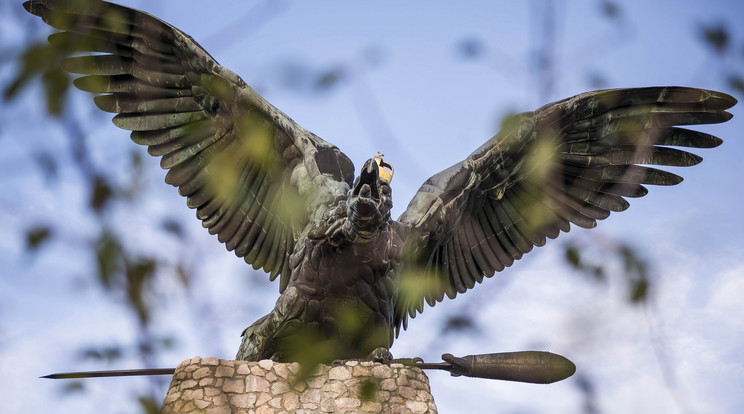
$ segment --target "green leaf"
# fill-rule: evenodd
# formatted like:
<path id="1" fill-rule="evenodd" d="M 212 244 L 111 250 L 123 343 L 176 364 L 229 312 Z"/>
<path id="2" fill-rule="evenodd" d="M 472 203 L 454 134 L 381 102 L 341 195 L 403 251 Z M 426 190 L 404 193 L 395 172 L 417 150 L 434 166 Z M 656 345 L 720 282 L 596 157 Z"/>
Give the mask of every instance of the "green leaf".
<path id="1" fill-rule="evenodd" d="M 123 253 L 121 244 L 116 236 L 109 232 L 104 232 L 96 243 L 96 256 L 99 280 L 105 288 L 110 288 L 113 284 L 113 279 L 115 274 L 120 268 Z"/>
<path id="2" fill-rule="evenodd" d="M 47 111 L 51 114 L 57 116 L 63 112 L 65 99 L 70 85 L 68 75 L 59 68 L 51 68 L 43 74 L 42 79 L 47 99 Z"/>
<path id="3" fill-rule="evenodd" d="M 158 264 L 155 260 L 147 258 L 140 258 L 133 262 L 127 263 L 126 278 L 127 276 L 127 295 L 129 302 L 134 308 L 141 323 L 145 324 L 149 321 L 150 311 L 146 299 L 150 285 L 149 283 L 154 275 Z"/>
<path id="4" fill-rule="evenodd" d="M 581 264 L 580 255 L 578 249 L 574 246 L 568 246 L 566 249 L 565 254 L 567 262 L 574 268 L 580 268 Z"/>
<path id="5" fill-rule="evenodd" d="M 21 68 L 16 76 L 3 91 L 3 98 L 7 101 L 14 99 L 33 78 L 42 74 L 45 70 L 47 66 L 46 62 L 49 62 L 53 52 L 51 46 L 45 43 L 40 43 L 35 45 L 30 46 L 20 58 L 19 61 Z"/>
<path id="6" fill-rule="evenodd" d="M 92 179 L 91 193 L 89 202 L 90 206 L 96 213 L 100 213 L 107 205 L 107 204 L 115 193 L 106 178 L 100 175 L 95 175 Z"/>
<path id="7" fill-rule="evenodd" d="M 53 115 L 59 115 L 64 108 L 63 103 L 70 86 L 70 76 L 60 68 L 60 61 L 65 51 L 45 43 L 40 43 L 29 47 L 19 59 L 19 70 L 15 77 L 3 91 L 3 100 L 9 101 L 17 97 L 20 92 L 35 78 L 40 76 L 45 89 L 48 112 Z"/>
<path id="8" fill-rule="evenodd" d="M 52 230 L 47 226 L 39 226 L 29 229 L 26 233 L 26 247 L 27 251 L 34 252 L 36 251 L 46 243 L 49 241 L 52 235 Z"/>
<path id="9" fill-rule="evenodd" d="M 371 401 L 375 401 L 377 397 L 378 392 L 380 389 L 380 385 L 376 379 L 368 379 L 360 383 L 360 398 L 362 402 Z"/>
<path id="10" fill-rule="evenodd" d="M 647 278 L 641 278 L 630 282 L 630 301 L 635 304 L 642 303 L 648 299 L 650 284 Z"/>
<path id="11" fill-rule="evenodd" d="M 160 411 L 160 405 L 158 402 L 154 401 L 152 397 L 140 397 L 139 402 L 142 408 L 143 413 L 150 414 L 158 414 Z"/>

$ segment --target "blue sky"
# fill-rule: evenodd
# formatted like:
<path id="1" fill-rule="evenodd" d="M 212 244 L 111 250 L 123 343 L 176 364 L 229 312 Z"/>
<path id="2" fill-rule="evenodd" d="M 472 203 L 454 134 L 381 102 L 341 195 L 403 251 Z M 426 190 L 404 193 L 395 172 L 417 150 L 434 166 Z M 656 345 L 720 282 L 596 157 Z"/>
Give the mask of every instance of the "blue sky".
<path id="1" fill-rule="evenodd" d="M 687 1 L 621 2 L 622 24 L 602 18 L 598 1 L 556 1 L 554 88 L 546 93 L 536 86 L 539 78 L 532 65 L 545 2 L 392 2 L 279 1 L 270 9 L 258 2 L 130 1 L 120 3 L 150 12 L 191 35 L 223 65 L 230 68 L 301 125 L 340 147 L 358 165 L 381 150 L 395 167 L 393 217 L 399 215 L 424 179 L 460 160 L 497 132 L 500 118 L 509 112 L 524 111 L 594 88 L 587 78 L 600 73 L 604 87 L 683 85 L 730 91 L 723 76 L 733 69 L 744 74 L 744 9 L 740 1 Z M 686 180 L 677 187 L 652 189 L 646 198 L 631 201 L 631 209 L 611 217 L 592 231 L 573 229 L 467 294 L 424 311 L 397 340 L 392 350 L 395 356 L 422 356 L 435 362 L 443 352 L 461 354 L 540 349 L 566 354 L 595 387 L 598 408 L 604 413 L 647 412 L 740 413 L 744 408 L 744 321 L 738 315 L 744 314 L 744 221 L 741 217 L 744 143 L 741 124 L 744 114 L 739 104 L 730 123 L 702 128 L 726 140 L 720 148 L 698 152 L 705 160 L 701 165 L 680 171 Z M 95 288 L 91 266 L 80 252 L 85 238 L 96 231 L 83 211 L 86 195 L 72 169 L 62 169 L 58 185 L 49 188 L 32 162 L 33 148 L 65 150 L 64 131 L 44 114 L 36 87 L 15 104 L 0 107 L 0 233 L 0 389 L 9 390 L 11 412 L 40 412 L 54 405 L 61 412 L 132 412 L 132 395 L 149 384 L 143 379 L 87 381 L 87 393 L 61 397 L 60 384 L 35 378 L 52 371 L 105 368 L 70 358 L 82 343 L 130 342 L 137 332 L 126 310 Z M 114 211 L 116 222 L 139 248 L 176 260 L 174 249 L 187 249 L 199 276 L 190 296 L 168 279 L 157 282 L 164 308 L 155 325 L 184 338 L 174 350 L 161 354 L 157 365 L 172 366 L 195 355 L 231 358 L 238 347 L 240 330 L 271 309 L 279 289 L 232 255 L 202 229 L 175 190 L 162 183 L 164 174 L 153 159 L 146 159 L 143 186 L 148 197 L 137 202 L 133 211 Z M 583 404 L 576 377 L 547 387 L 455 377 L 436 372 L 428 374 L 440 412 L 578 412 Z M 659 292 L 646 310 L 627 306 L 619 279 L 599 288 L 568 268 L 561 258 L 563 243 L 610 244 L 619 241 L 632 243 L 652 264 Z M 94 160 L 109 165 L 114 176 L 127 177 L 130 140 L 93 106 L 88 96 L 77 92 L 73 98 L 86 125 Z M 300 81 L 293 89 L 283 86 L 281 68 L 293 65 L 319 70 L 340 65 L 350 69 L 351 77 L 330 90 L 317 94 Z M 32 257 L 23 251 L 23 232 L 32 221 L 44 220 L 81 237 Z M 738 51 L 721 62 L 699 40 L 697 25 L 726 22 Z M 2 12 L 0 20 L 0 45 L 21 44 L 23 25 L 42 25 L 34 17 Z M 448 314 L 470 311 L 483 333 L 463 332 L 436 340 L 437 327 Z M 153 217 L 172 215 L 185 223 L 190 242 L 184 247 L 153 227 Z M 486 52 L 479 60 L 462 60 L 456 46 L 465 38 L 480 38 Z M 0 85 L 8 79 L 13 68 L 0 65 Z M 135 357 L 120 363 L 139 364 Z"/>

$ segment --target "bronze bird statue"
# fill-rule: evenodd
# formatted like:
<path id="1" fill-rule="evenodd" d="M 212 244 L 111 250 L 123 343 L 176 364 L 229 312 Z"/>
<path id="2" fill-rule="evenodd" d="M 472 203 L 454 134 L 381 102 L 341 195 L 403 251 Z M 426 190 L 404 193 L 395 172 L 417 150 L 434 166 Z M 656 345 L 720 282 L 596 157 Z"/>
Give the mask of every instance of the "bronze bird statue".
<path id="1" fill-rule="evenodd" d="M 426 180 L 398 220 L 390 218 L 392 167 L 379 156 L 365 161 L 357 177 L 352 161 L 336 147 L 304 129 L 265 100 L 234 73 L 220 65 L 186 33 L 144 12 L 97 0 L 35 0 L 24 2 L 24 8 L 61 32 L 50 35 L 49 42 L 71 56 L 61 62 L 66 71 L 84 75 L 73 82 L 79 89 L 94 93 L 95 104 L 104 111 L 115 113 L 114 125 L 132 131 L 131 138 L 161 160 L 166 183 L 176 186 L 205 228 L 236 255 L 279 282 L 280 296 L 273 310 L 246 329 L 236 358 L 290 360 L 294 347 L 330 343 L 327 359 L 390 358 L 388 349 L 409 319 L 435 303 L 467 291 L 569 228 L 571 224 L 590 229 L 600 220 L 629 207 L 628 198 L 645 196 L 648 185 L 676 185 L 683 178 L 648 165 L 692 166 L 703 160 L 698 156 L 673 147 L 712 148 L 722 143 L 718 137 L 677 126 L 726 122 L 736 99 L 724 93 L 684 87 L 658 87 L 604 90 L 585 93 L 509 118 L 503 130 L 463 160 Z"/>

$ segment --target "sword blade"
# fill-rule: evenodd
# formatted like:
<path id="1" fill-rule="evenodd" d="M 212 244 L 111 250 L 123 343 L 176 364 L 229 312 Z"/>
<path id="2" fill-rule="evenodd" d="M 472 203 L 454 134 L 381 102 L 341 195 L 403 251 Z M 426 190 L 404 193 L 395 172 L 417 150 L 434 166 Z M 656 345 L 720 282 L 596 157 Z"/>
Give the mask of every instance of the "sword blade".
<path id="1" fill-rule="evenodd" d="M 423 369 L 435 369 L 440 370 L 451 371 L 452 365 L 444 362 L 440 363 L 434 363 L 418 362 L 409 365 L 409 366 L 418 368 Z"/>
<path id="2" fill-rule="evenodd" d="M 107 377 L 141 376 L 160 375 L 171 375 L 175 373 L 175 368 L 158 368 L 154 369 L 137 369 L 117 370 L 95 371 L 56 373 L 40 377 L 40 378 L 57 379 L 73 379 L 84 378 Z"/>

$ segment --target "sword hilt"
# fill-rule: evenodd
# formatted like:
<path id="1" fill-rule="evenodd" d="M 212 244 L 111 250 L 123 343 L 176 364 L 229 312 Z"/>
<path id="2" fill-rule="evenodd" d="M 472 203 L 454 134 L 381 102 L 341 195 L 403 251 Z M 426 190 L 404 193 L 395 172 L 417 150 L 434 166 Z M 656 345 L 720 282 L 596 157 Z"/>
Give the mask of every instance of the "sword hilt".
<path id="1" fill-rule="evenodd" d="M 454 376 L 463 376 L 532 383 L 546 384 L 556 382 L 572 376 L 576 370 L 576 365 L 563 356 L 544 351 L 523 351 L 521 352 L 496 353 L 455 357 L 450 354 L 441 355 L 445 363 L 417 363 L 412 365 L 425 369 L 437 369 L 449 371 Z"/>

